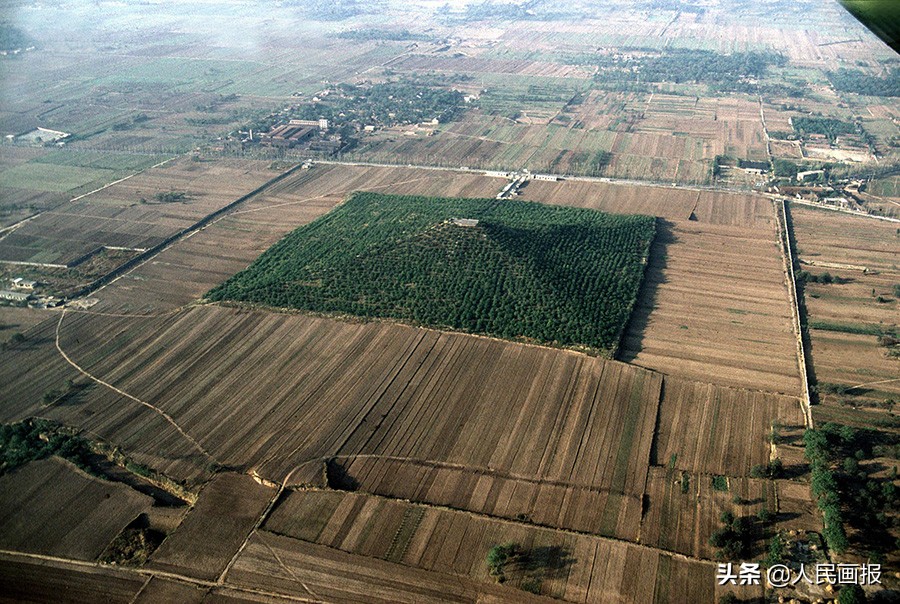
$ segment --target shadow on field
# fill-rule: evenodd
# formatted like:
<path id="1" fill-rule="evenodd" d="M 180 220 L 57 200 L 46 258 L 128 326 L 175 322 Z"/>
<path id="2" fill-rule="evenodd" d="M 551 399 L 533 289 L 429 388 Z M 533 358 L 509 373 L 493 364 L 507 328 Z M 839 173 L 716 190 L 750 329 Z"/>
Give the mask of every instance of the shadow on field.
<path id="1" fill-rule="evenodd" d="M 536 547 L 521 553 L 515 562 L 515 568 L 525 573 L 539 572 L 543 578 L 552 578 L 567 575 L 569 567 L 577 560 L 570 555 L 570 551 L 563 547 L 554 545 Z"/>
<path id="2" fill-rule="evenodd" d="M 354 491 L 358 490 L 360 485 L 356 479 L 348 473 L 346 467 L 334 459 L 330 459 L 325 462 L 325 467 L 327 486 L 332 489 L 346 491 Z"/>
<path id="3" fill-rule="evenodd" d="M 633 361 L 641 351 L 645 331 L 649 323 L 651 313 L 656 307 L 658 286 L 666 281 L 664 274 L 667 264 L 667 247 L 676 241 L 676 237 L 673 231 L 674 224 L 661 218 L 656 218 L 656 236 L 651 246 L 647 265 L 635 305 L 624 330 L 616 358 L 621 361 L 628 362 Z"/>

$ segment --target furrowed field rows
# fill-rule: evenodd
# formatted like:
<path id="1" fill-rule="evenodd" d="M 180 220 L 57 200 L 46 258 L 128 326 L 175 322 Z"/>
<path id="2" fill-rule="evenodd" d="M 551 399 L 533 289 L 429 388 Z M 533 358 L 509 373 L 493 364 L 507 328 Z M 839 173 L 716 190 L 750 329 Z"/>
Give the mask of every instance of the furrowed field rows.
<path id="1" fill-rule="evenodd" d="M 712 225 L 690 221 L 660 226 L 645 276 L 644 285 L 620 351 L 619 358 L 672 375 L 695 380 L 796 395 L 800 388 L 790 310 L 780 254 L 771 227 L 753 230 L 728 226 Z"/>
<path id="2" fill-rule="evenodd" d="M 875 407 L 900 395 L 900 366 L 895 347 L 892 353 L 889 334 L 898 332 L 900 303 L 895 289 L 900 283 L 900 268 L 897 263 L 900 252 L 900 238 L 895 224 L 793 205 L 790 210 L 802 270 L 809 274 L 804 290 L 810 330 L 811 358 L 823 405 L 817 411 L 834 412 L 837 420 L 847 406 Z M 870 409 L 872 419 L 885 419 L 883 410 Z M 850 390 L 844 395 L 831 391 L 836 387 Z M 887 340 L 878 338 L 883 334 L 889 335 Z"/>
<path id="3" fill-rule="evenodd" d="M 268 477 L 280 481 L 299 463 L 319 463 L 327 456 L 374 455 L 453 463 L 473 468 L 640 494 L 659 397 L 661 377 L 641 369 L 567 352 L 487 339 L 377 323 L 357 325 L 307 317 L 204 307 L 154 321 L 68 315 L 62 329 L 61 346 L 86 369 L 164 409 L 224 463 L 257 468 Z M 88 421 L 96 431 L 132 432 L 120 423 L 125 409 L 111 401 L 102 413 L 100 398 L 87 404 L 94 412 Z M 84 409 L 57 407 L 51 413 L 84 420 Z M 277 428 L 287 423 L 295 427 L 289 434 Z M 608 451 L 605 463 L 596 463 L 601 451 Z M 269 378 L 253 369 L 266 366 Z"/>
<path id="4" fill-rule="evenodd" d="M 667 377 L 660 405 L 659 425 L 653 449 L 652 464 L 694 472 L 732 476 L 748 476 L 753 465 L 764 465 L 769 462 L 771 445 L 767 437 L 775 425 L 794 430 L 803 427 L 804 419 L 798 399 L 791 397 L 701 383 Z"/>
<path id="5" fill-rule="evenodd" d="M 722 526 L 720 517 L 723 512 L 730 512 L 737 517 L 754 517 L 763 509 L 775 513 L 776 498 L 774 481 L 748 478 L 737 478 L 719 479 L 720 489 L 713 481 L 714 477 L 666 468 L 655 467 L 650 470 L 647 487 L 648 508 L 641 526 L 641 543 L 705 559 L 715 559 L 716 549 L 709 542 L 711 535 Z M 755 543 L 756 555 L 764 552 L 764 543 Z"/>
<path id="6" fill-rule="evenodd" d="M 153 503 L 152 498 L 122 485 L 89 476 L 70 463 L 57 457 L 44 460 L 32 462 L 13 473 L 0 477 L 0 548 L 86 560 L 96 560 L 114 537 L 141 513 L 147 511 Z"/>
<path id="7" fill-rule="evenodd" d="M 231 473 L 223 473 L 217 475 L 202 491 L 197 503 L 174 533 L 168 537 L 152 555 L 148 568 L 169 572 L 175 572 L 210 581 L 218 578 L 255 524 L 274 494 L 275 490 L 261 485 L 248 476 Z M 196 543 L 203 543 L 204 547 L 198 550 Z"/>
<path id="8" fill-rule="evenodd" d="M 148 249 L 170 236 L 278 175 L 266 169 L 266 162 L 229 160 L 206 166 L 185 160 L 151 169 L 72 203 L 64 204 L 40 215 L 5 236 L 0 242 L 0 260 L 60 264 L 72 263 L 102 246 Z M 174 192 L 186 194 L 183 201 L 161 203 L 154 196 Z"/>
<path id="9" fill-rule="evenodd" d="M 517 522 L 502 521 L 453 510 L 441 509 L 353 493 L 297 491 L 285 498 L 266 523 L 267 530 L 290 537 L 415 568 L 444 572 L 481 581 L 494 581 L 486 561 L 489 550 L 497 544 L 515 543 L 518 553 L 503 568 L 506 585 L 522 588 L 528 584 L 541 594 L 572 602 L 618 601 L 625 602 L 647 602 L 668 601 L 666 596 L 672 593 L 684 594 L 687 601 L 710 601 L 713 595 L 712 565 L 697 561 L 689 561 L 643 547 L 591 536 L 562 533 Z M 264 541 L 269 534 L 259 533 L 256 537 Z"/>
<path id="10" fill-rule="evenodd" d="M 432 572 L 354 554 L 264 531 L 256 531 L 228 574 L 228 584 L 252 590 L 271 590 L 294 594 L 315 601 L 338 602 L 352 604 L 466 604 L 481 602 L 536 604 L 553 602 L 553 600 L 492 582 L 477 581 L 454 574 Z"/>

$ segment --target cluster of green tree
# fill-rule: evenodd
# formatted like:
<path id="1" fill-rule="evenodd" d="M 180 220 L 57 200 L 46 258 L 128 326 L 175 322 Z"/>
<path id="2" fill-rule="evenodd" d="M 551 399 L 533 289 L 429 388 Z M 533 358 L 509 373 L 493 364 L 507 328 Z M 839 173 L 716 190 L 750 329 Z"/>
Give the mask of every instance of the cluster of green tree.
<path id="1" fill-rule="evenodd" d="M 35 44 L 34 40 L 18 27 L 8 22 L 0 22 L 0 51 L 13 51 L 27 48 Z"/>
<path id="2" fill-rule="evenodd" d="M 610 152 L 603 150 L 598 150 L 592 156 L 588 165 L 588 170 L 599 173 L 609 164 L 613 156 Z"/>
<path id="3" fill-rule="evenodd" d="M 836 284 L 845 284 L 853 281 L 851 279 L 838 276 L 834 276 L 827 272 L 820 274 L 814 274 L 804 270 L 797 273 L 797 279 L 802 280 L 807 283 Z"/>
<path id="4" fill-rule="evenodd" d="M 106 564 L 140 566 L 146 563 L 150 556 L 162 542 L 166 535 L 159 531 L 146 527 L 130 526 L 121 532 L 106 548 L 99 557 L 99 561 Z"/>
<path id="5" fill-rule="evenodd" d="M 891 69 L 891 74 L 887 77 L 881 78 L 871 76 L 860 70 L 842 68 L 834 72 L 827 73 L 829 79 L 836 90 L 844 92 L 849 92 L 869 96 L 894 97 L 900 96 L 900 67 Z"/>
<path id="6" fill-rule="evenodd" d="M 589 210 L 489 199 L 446 199 L 359 193 L 328 215 L 289 234 L 247 268 L 207 294 L 210 301 L 232 300 L 320 312 L 401 319 L 413 323 L 514 339 L 529 339 L 555 345 L 585 347 L 601 353 L 615 350 L 638 293 L 650 244 L 655 234 L 655 221 L 652 217 L 612 215 Z M 479 219 L 477 226 L 458 226 L 452 218 Z"/>
<path id="7" fill-rule="evenodd" d="M 144 113 L 139 113 L 131 118 L 122 122 L 117 123 L 112 126 L 112 130 L 117 131 L 123 131 L 131 129 L 142 123 L 149 121 L 150 117 Z"/>
<path id="8" fill-rule="evenodd" d="M 573 19 L 573 13 L 565 11 L 566 7 L 540 0 L 529 0 L 520 3 L 512 2 L 493 2 L 489 0 L 485 0 L 479 3 L 468 3 L 462 12 L 454 11 L 448 3 L 437 9 L 436 14 L 445 24 L 456 24 L 474 21 L 493 20 L 529 20 L 536 21 Z"/>
<path id="9" fill-rule="evenodd" d="M 44 405 L 49 405 L 57 403 L 83 390 L 85 386 L 77 384 L 73 380 L 68 379 L 64 388 L 57 388 L 47 391 L 44 395 L 42 401 Z"/>
<path id="10" fill-rule="evenodd" d="M 161 203 L 173 203 L 186 201 L 188 197 L 187 193 L 182 191 L 170 191 L 166 192 L 159 192 L 154 197 L 155 200 Z"/>
<path id="11" fill-rule="evenodd" d="M 411 80 L 380 83 L 369 86 L 338 85 L 338 93 L 333 93 L 316 102 L 299 106 L 289 117 L 297 119 L 314 119 L 325 118 L 336 124 L 355 121 L 362 125 L 390 126 L 416 123 L 437 119 L 442 123 L 450 121 L 463 111 L 464 105 L 462 92 L 426 86 Z"/>
<path id="12" fill-rule="evenodd" d="M 750 558 L 752 552 L 752 545 L 757 537 L 754 519 L 750 516 L 735 517 L 731 511 L 724 511 L 719 518 L 723 526 L 713 532 L 709 540 L 710 545 L 717 548 L 716 556 L 720 559 L 730 560 Z"/>
<path id="13" fill-rule="evenodd" d="M 28 419 L 17 423 L 0 425 L 0 476 L 31 461 L 35 461 L 54 455 L 67 459 L 87 472 L 93 472 L 90 463 L 91 450 L 87 441 L 71 431 L 53 422 L 42 419 Z"/>
<path id="14" fill-rule="evenodd" d="M 608 55 L 601 58 L 599 64 L 603 68 L 594 78 L 599 81 L 654 82 L 669 82 L 680 83 L 693 82 L 706 84 L 715 90 L 728 91 L 756 92 L 756 84 L 750 83 L 750 79 L 757 80 L 763 76 L 771 65 L 781 66 L 786 62 L 786 58 L 780 54 L 757 52 L 742 52 L 723 54 L 704 50 L 670 49 L 660 54 L 650 54 L 634 57 L 628 62 Z"/>
<path id="15" fill-rule="evenodd" d="M 4 351 L 9 349 L 17 345 L 24 343 L 27 339 L 25 335 L 20 332 L 16 332 L 7 340 L 1 343 L 0 344 L 0 350 Z"/>
<path id="16" fill-rule="evenodd" d="M 762 464 L 755 465 L 751 468 L 750 475 L 754 478 L 766 478 L 773 479 L 780 478 L 783 473 L 783 462 L 777 458 L 764 465 Z"/>
<path id="17" fill-rule="evenodd" d="M 789 131 L 769 131 L 768 134 L 771 139 L 780 140 L 796 140 L 796 133 Z"/>
<path id="18" fill-rule="evenodd" d="M 517 544 L 510 542 L 508 543 L 495 545 L 489 551 L 487 555 L 487 563 L 490 575 L 496 578 L 497 581 L 501 583 L 506 581 L 504 566 L 519 554 L 519 548 Z"/>
<path id="19" fill-rule="evenodd" d="M 827 544 L 838 552 L 845 550 L 848 545 L 838 506 L 842 503 L 855 511 L 848 519 L 852 525 L 863 530 L 858 533 L 860 538 L 865 540 L 864 546 L 870 548 L 870 556 L 880 560 L 884 553 L 895 550 L 900 544 L 890 537 L 889 529 L 897 524 L 896 514 L 900 508 L 900 493 L 894 483 L 897 477 L 897 467 L 893 467 L 885 479 L 879 479 L 870 473 L 858 462 L 894 452 L 900 441 L 896 435 L 827 422 L 817 430 L 808 430 L 804 437 L 806 455 L 813 465 L 813 491 L 825 516 L 826 528 L 824 534 Z"/>
<path id="20" fill-rule="evenodd" d="M 788 160 L 773 158 L 773 172 L 776 177 L 786 177 L 791 178 L 795 177 L 798 171 L 798 167 L 797 164 Z"/>
<path id="21" fill-rule="evenodd" d="M 886 327 L 876 324 L 853 324 L 837 323 L 820 320 L 814 320 L 809 322 L 809 327 L 813 329 L 860 335 L 866 335 L 881 336 L 885 335 L 896 336 L 896 330 L 891 327 Z"/>
<path id="22" fill-rule="evenodd" d="M 818 134 L 825 135 L 829 140 L 834 141 L 840 134 L 862 134 L 863 132 L 860 126 L 852 123 L 832 118 L 816 117 L 799 117 L 792 120 L 794 129 L 801 135 Z"/>
<path id="23" fill-rule="evenodd" d="M 806 96 L 806 85 L 792 82 L 786 83 L 762 83 L 758 84 L 758 92 L 765 97 L 772 98 L 802 98 Z"/>
<path id="24" fill-rule="evenodd" d="M 783 534 L 778 531 L 768 544 L 766 557 L 763 564 L 768 568 L 779 564 L 783 564 L 787 553 L 787 544 Z"/>
<path id="25" fill-rule="evenodd" d="M 412 32 L 406 29 L 397 30 L 378 28 L 365 28 L 363 29 L 356 29 L 339 32 L 337 35 L 338 38 L 362 41 L 375 40 L 400 41 L 429 41 L 435 39 L 431 35 Z"/>

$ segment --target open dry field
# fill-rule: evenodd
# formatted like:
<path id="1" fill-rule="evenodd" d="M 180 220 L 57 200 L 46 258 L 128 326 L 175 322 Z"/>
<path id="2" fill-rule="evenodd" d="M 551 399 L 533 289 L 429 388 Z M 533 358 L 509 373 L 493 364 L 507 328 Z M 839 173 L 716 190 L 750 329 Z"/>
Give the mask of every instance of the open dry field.
<path id="1" fill-rule="evenodd" d="M 167 537 L 151 557 L 149 568 L 169 572 L 173 572 L 211 581 L 218 578 L 243 542 L 274 495 L 275 490 L 261 485 L 247 475 L 231 473 L 219 473 L 203 489 L 197 503 L 173 534 Z M 197 543 L 202 543 L 204 547 L 198 548 Z"/>
<path id="2" fill-rule="evenodd" d="M 892 288 L 900 282 L 900 238 L 895 224 L 802 207 L 795 204 L 790 210 L 802 269 L 816 276 L 828 273 L 844 282 L 822 283 L 809 282 L 804 286 L 812 348 L 812 361 L 816 379 L 819 384 L 821 402 L 826 406 L 839 405 L 843 399 L 851 404 L 867 406 L 880 403 L 890 398 L 900 400 L 900 358 L 888 356 L 888 347 L 879 345 L 878 332 L 897 330 L 899 301 Z M 828 384 L 857 388 L 844 395 L 826 393 Z"/>
<path id="3" fill-rule="evenodd" d="M 746 478 L 728 478 L 726 490 L 716 490 L 713 481 L 714 476 L 658 467 L 652 467 L 648 478 L 647 491 L 649 505 L 641 527 L 641 543 L 666 550 L 706 559 L 715 559 L 716 549 L 709 544 L 709 539 L 713 532 L 721 527 L 720 515 L 726 511 L 733 513 L 736 517 L 755 516 L 762 508 L 775 513 L 776 504 L 775 481 Z M 761 539 L 756 545 L 758 549 L 757 554 L 761 554 L 764 549 Z M 742 503 L 735 503 L 734 497 L 739 497 Z"/>
<path id="4" fill-rule="evenodd" d="M 794 395 L 800 392 L 800 384 L 787 290 L 785 284 L 781 257 L 773 227 L 744 228 L 684 221 L 660 225 L 645 277 L 644 288 L 624 337 L 619 358 L 668 374 L 693 380 Z"/>
<path id="5" fill-rule="evenodd" d="M 276 176 L 277 172 L 267 169 L 267 163 L 235 160 L 220 161 L 210 164 L 183 160 L 151 169 L 73 202 L 63 204 L 44 212 L 0 237 L 0 261 L 70 265 L 102 247 L 143 250 L 151 248 Z M 186 200 L 166 203 L 155 200 L 158 193 L 185 192 Z"/>
<path id="6" fill-rule="evenodd" d="M 767 438 L 774 425 L 795 429 L 804 425 L 803 415 L 797 398 L 666 377 L 660 412 L 657 434 L 655 438 L 653 464 L 692 472 L 730 476 L 748 476 L 753 465 L 769 463 L 771 446 Z"/>
<path id="7" fill-rule="evenodd" d="M 0 477 L 0 548 L 85 560 L 96 560 L 111 541 L 141 513 L 146 511 L 154 502 L 151 498 L 121 484 L 109 482 L 87 475 L 70 463 L 54 457 L 45 460 L 31 462 L 13 472 Z"/>
<path id="8" fill-rule="evenodd" d="M 473 604 L 484 602 L 535 604 L 554 602 L 548 598 L 533 595 L 511 587 L 480 581 L 451 574 L 431 572 L 346 552 L 264 531 L 256 531 L 227 575 L 228 584 L 240 589 L 280 591 L 316 601 L 356 604 Z"/>
<path id="9" fill-rule="evenodd" d="M 145 577 L 108 568 L 76 566 L 59 566 L 30 559 L 0 555 L 0 602 L 16 603 L 29 601 L 34 602 L 57 602 L 63 604 L 89 604 L 100 599 L 111 604 L 130 604 L 146 582 Z"/>
<path id="10" fill-rule="evenodd" d="M 291 481 L 320 476 L 325 458 L 369 456 L 423 462 L 443 462 L 467 471 L 468 477 L 497 474 L 499 478 L 523 478 L 523 505 L 528 506 L 528 492 L 543 481 L 637 496 L 642 492 L 662 378 L 643 369 L 565 351 L 381 323 L 355 324 L 310 317 L 202 306 L 153 319 L 66 313 L 60 332 L 60 346 L 82 369 L 166 412 L 217 461 L 243 468 L 255 467 L 267 478 L 282 481 L 298 467 Z M 146 455 L 147 464 L 189 479 L 202 475 L 208 459 L 157 412 L 100 386 L 85 403 L 44 409 L 43 414 L 85 427 Z M 20 403 L 6 411 L 10 415 L 33 415 L 43 392 L 7 372 L 4 376 Z M 140 436 L 147 430 L 159 431 L 152 443 Z M 253 367 L 268 367 L 273 378 L 262 376 Z M 287 367 L 304 367 L 303 371 L 283 374 Z M 368 472 L 359 479 L 374 480 Z M 480 505 L 498 505 L 487 499 Z"/>
<path id="11" fill-rule="evenodd" d="M 485 582 L 493 581 L 486 560 L 488 552 L 494 545 L 513 542 L 518 545 L 524 555 L 505 566 L 506 584 L 520 589 L 532 579 L 541 594 L 572 602 L 620 601 L 625 602 L 665 602 L 671 594 L 684 594 L 686 601 L 711 601 L 714 589 L 712 564 L 680 559 L 648 548 L 591 536 L 566 533 L 454 511 L 352 493 L 305 491 L 295 491 L 286 497 L 266 522 L 265 529 L 281 535 L 416 568 L 458 575 Z M 263 541 L 270 539 L 267 533 L 256 537 Z"/>

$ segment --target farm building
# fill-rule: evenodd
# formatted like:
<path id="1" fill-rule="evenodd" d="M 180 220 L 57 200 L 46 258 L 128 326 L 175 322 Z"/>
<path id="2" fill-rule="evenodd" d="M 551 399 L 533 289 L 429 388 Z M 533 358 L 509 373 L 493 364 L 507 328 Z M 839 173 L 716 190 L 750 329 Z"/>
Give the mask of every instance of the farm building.
<path id="1" fill-rule="evenodd" d="M 544 174 L 535 174 L 533 177 L 534 180 L 543 181 L 550 181 L 555 182 L 560 180 L 559 176 L 554 175 Z"/>
<path id="2" fill-rule="evenodd" d="M 454 218 L 450 221 L 455 225 L 463 227 L 474 227 L 478 225 L 479 221 L 478 219 L 470 219 Z"/>
<path id="3" fill-rule="evenodd" d="M 316 128 L 311 126 L 287 124 L 275 127 L 270 131 L 260 136 L 261 143 L 277 147 L 284 147 L 291 148 L 304 141 L 312 137 L 316 132 Z"/>
<path id="4" fill-rule="evenodd" d="M 289 120 L 288 125 L 291 126 L 303 126 L 316 127 L 322 130 L 328 130 L 329 126 L 329 120 L 322 118 L 316 120 L 307 120 L 293 119 Z"/>
<path id="5" fill-rule="evenodd" d="M 12 279 L 12 284 L 15 289 L 32 291 L 36 286 L 37 282 L 19 277 Z"/>
<path id="6" fill-rule="evenodd" d="M 31 296 L 31 294 L 25 292 L 21 292 L 5 290 L 0 290 L 0 299 L 9 301 L 18 302 L 25 302 L 29 300 Z"/>

